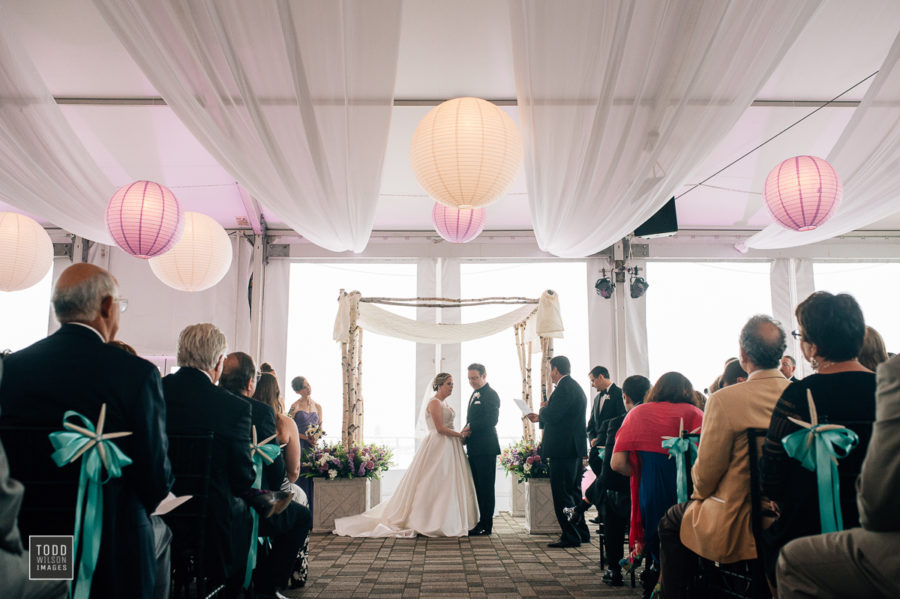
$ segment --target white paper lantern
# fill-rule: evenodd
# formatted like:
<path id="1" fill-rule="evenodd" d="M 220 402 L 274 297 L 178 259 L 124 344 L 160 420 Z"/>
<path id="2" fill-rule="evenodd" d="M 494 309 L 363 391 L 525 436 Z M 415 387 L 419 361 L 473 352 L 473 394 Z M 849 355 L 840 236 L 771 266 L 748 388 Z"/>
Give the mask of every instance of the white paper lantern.
<path id="1" fill-rule="evenodd" d="M 486 205 L 502 197 L 517 175 L 523 159 L 523 148 L 520 134 L 513 120 L 496 105 L 478 98 L 464 97 L 446 101 L 431 110 L 420 122 L 411 140 L 410 155 L 412 168 L 418 181 L 429 195 L 442 204 L 459 209 L 470 209 Z"/>
<path id="2" fill-rule="evenodd" d="M 181 238 L 183 227 L 183 212 L 175 195 L 166 187 L 152 181 L 136 181 L 121 188 L 113 195 L 108 204 L 106 214 L 107 227 L 116 244 L 126 252 L 136 257 L 145 259 L 160 255 L 169 250 Z"/>
<path id="3" fill-rule="evenodd" d="M 40 282 L 46 275 L 52 265 L 53 257 L 53 246 L 49 236 L 40 224 L 25 215 L 8 212 L 0 212 L 0 290 L 9 292 L 26 289 Z"/>
<path id="4" fill-rule="evenodd" d="M 203 214 L 194 212 L 184 212 L 184 231 L 180 240 L 167 253 L 150 259 L 149 264 L 156 277 L 168 286 L 179 290 L 192 292 L 205 290 L 217 284 L 229 270 L 232 260 L 232 245 L 224 228 L 213 219 Z"/>

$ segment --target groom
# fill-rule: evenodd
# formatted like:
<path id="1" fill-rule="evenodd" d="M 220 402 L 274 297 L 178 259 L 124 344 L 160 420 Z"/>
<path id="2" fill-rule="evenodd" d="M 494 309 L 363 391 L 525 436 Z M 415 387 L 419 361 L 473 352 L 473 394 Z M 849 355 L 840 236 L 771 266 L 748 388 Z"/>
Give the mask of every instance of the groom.
<path id="1" fill-rule="evenodd" d="M 474 363 L 468 367 L 468 380 L 474 391 L 469 400 L 466 418 L 466 425 L 463 430 L 471 432 L 467 442 L 467 452 L 475 487 L 481 521 L 469 532 L 469 536 L 491 535 L 495 503 L 495 481 L 497 456 L 501 453 L 495 427 L 498 421 L 500 400 L 498 394 L 486 383 L 486 369 L 482 364 Z"/>

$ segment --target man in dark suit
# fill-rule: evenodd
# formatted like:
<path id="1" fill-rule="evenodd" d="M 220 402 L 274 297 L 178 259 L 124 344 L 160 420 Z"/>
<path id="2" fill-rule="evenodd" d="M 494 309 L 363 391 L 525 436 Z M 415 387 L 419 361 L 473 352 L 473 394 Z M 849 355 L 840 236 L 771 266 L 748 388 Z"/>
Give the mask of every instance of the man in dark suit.
<path id="1" fill-rule="evenodd" d="M 495 482 L 497 457 L 500 453 L 499 443 L 495 427 L 498 421 L 500 400 L 498 395 L 486 381 L 486 371 L 484 366 L 474 362 L 468 368 L 468 380 L 474 390 L 470 398 L 467 410 L 465 431 L 470 431 L 470 435 L 466 441 L 468 457 L 473 476 L 480 515 L 480 522 L 469 532 L 469 536 L 491 535 L 492 531 L 493 516 L 495 507 Z"/>
<path id="2" fill-rule="evenodd" d="M 256 384 L 257 374 L 254 361 L 249 355 L 243 352 L 234 352 L 226 356 L 219 385 L 223 388 L 246 399 L 251 407 L 251 424 L 256 427 L 258 442 L 276 434 L 276 426 L 274 410 L 267 404 L 253 399 Z M 263 475 L 262 488 L 274 491 L 279 491 L 284 480 L 285 472 L 284 458 L 280 453 L 271 464 L 266 464 L 263 468 Z"/>
<path id="3" fill-rule="evenodd" d="M 78 263 L 65 270 L 56 282 L 52 300 L 56 318 L 63 326 L 54 334 L 4 359 L 5 374 L 0 387 L 1 423 L 62 428 L 63 413 L 72 409 L 97 424 L 102 404 L 106 404 L 105 432 L 132 432 L 114 441 L 133 462 L 122 470 L 122 478 L 113 478 L 103 486 L 104 509 L 101 547 L 92 585 L 92 597 L 152 597 L 157 583 L 164 588 L 168 567 L 168 543 L 157 544 L 161 534 L 168 538 L 168 529 L 160 522 L 154 524 L 148 516 L 168 493 L 173 481 L 167 453 L 168 441 L 165 431 L 166 412 L 158 370 L 149 362 L 107 344 L 117 333 L 120 313 L 126 303 L 120 298 L 117 281 L 106 271 L 89 263 Z M 57 517 L 31 518 L 23 514 L 18 523 L 22 535 L 70 535 L 74 528 L 75 493 L 80 465 L 74 464 L 59 469 L 50 458 L 52 450 L 48 442 L 46 457 L 34 476 L 72 480 L 72 496 L 49 498 L 56 504 L 72 510 Z M 25 494 L 24 507 L 47 503 L 48 498 L 39 492 Z M 17 462 L 10 462 L 11 476 L 16 476 Z"/>
<path id="4" fill-rule="evenodd" d="M 251 434 L 251 407 L 245 400 L 216 385 L 222 372 L 227 344 L 224 334 L 211 323 L 187 326 L 179 335 L 177 353 L 178 371 L 165 377 L 163 383 L 167 407 L 167 431 L 172 434 L 211 432 L 215 434 L 213 458 L 211 469 L 207 531 L 208 560 L 204 567 L 207 574 L 215 582 L 239 579 L 243 571 L 249 544 L 249 533 L 243 535 L 246 506 L 240 498 L 249 492 L 255 478 L 250 452 Z"/>
<path id="5" fill-rule="evenodd" d="M 597 477 L 587 492 L 587 498 L 600 509 L 599 504 L 603 494 L 603 489 L 600 479 L 602 467 L 602 460 L 599 454 L 600 450 L 604 445 L 605 439 L 600 433 L 605 423 L 609 420 L 625 413 L 625 408 L 621 389 L 611 381 L 608 369 L 603 366 L 595 366 L 589 373 L 592 388 L 598 392 L 594 398 L 590 416 L 587 427 L 587 436 L 589 443 L 588 463 L 593 472 Z M 599 523 L 599 518 L 593 521 Z"/>
<path id="6" fill-rule="evenodd" d="M 550 481 L 555 513 L 562 532 L 558 541 L 548 544 L 551 548 L 578 547 L 583 542 L 589 541 L 590 535 L 584 520 L 570 522 L 564 512 L 564 508 L 574 508 L 581 499 L 582 459 L 586 455 L 587 445 L 584 433 L 587 402 L 583 389 L 570 377 L 571 368 L 569 360 L 564 356 L 557 356 L 551 359 L 551 380 L 556 386 L 548 400 L 542 403 L 538 414 L 531 413 L 527 416 L 533 423 L 538 421 L 543 432 L 541 447 L 541 458 L 549 461 Z"/>

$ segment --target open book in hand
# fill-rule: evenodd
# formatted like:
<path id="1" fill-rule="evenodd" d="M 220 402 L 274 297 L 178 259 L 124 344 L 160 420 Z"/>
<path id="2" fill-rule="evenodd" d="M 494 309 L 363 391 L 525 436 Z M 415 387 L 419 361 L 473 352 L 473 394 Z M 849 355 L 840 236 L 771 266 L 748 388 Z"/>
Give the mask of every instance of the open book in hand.
<path id="1" fill-rule="evenodd" d="M 177 497 L 172 493 L 170 492 L 158 505 L 155 510 L 151 515 L 160 516 L 164 515 L 191 499 L 193 495 L 186 495 Z"/>

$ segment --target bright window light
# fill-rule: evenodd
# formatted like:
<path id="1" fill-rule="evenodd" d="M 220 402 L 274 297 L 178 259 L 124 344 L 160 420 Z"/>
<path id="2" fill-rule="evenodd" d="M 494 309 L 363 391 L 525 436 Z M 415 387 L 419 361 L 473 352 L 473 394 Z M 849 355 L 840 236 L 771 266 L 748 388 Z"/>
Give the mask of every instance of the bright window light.
<path id="1" fill-rule="evenodd" d="M 882 335 L 888 351 L 900 352 L 900 321 L 896 316 L 897 297 L 900 292 L 900 262 L 869 262 L 867 263 L 814 263 L 813 268 L 816 290 L 827 291 L 833 293 L 848 293 L 853 296 L 861 306 L 866 324 L 873 327 Z"/>
<path id="2" fill-rule="evenodd" d="M 646 278 L 651 285 L 646 295 L 649 369 L 651 382 L 655 382 L 662 374 L 671 371 L 680 372 L 688 378 L 696 389 L 703 390 L 721 373 L 727 359 L 738 355 L 740 330 L 750 317 L 759 313 L 772 315 L 769 275 L 771 264 L 744 262 L 717 263 L 647 262 Z"/>
<path id="3" fill-rule="evenodd" d="M 43 279 L 35 285 L 27 289 L 13 292 L 0 292 L 0 350 L 8 350 L 17 351 L 47 336 L 50 313 L 50 305 L 52 274 L 52 267 Z"/>
<path id="4" fill-rule="evenodd" d="M 586 262 L 539 262 L 535 263 L 467 263 L 461 264 L 461 297 L 468 298 L 521 296 L 537 299 L 546 288 L 558 292 L 565 333 L 564 339 L 554 339 L 554 355 L 567 355 L 571 361 L 573 378 L 585 389 L 590 409 L 590 397 L 587 373 L 593 365 L 589 364 L 586 282 Z M 501 447 L 522 438 L 521 413 L 511 400 L 522 397 L 521 373 L 516 348 L 514 330 L 510 329 L 501 333 L 462 344 L 461 353 L 460 393 L 463 412 L 461 416 L 464 423 L 467 401 L 471 393 L 465 369 L 470 363 L 477 362 L 485 365 L 488 381 L 501 397 L 501 409 L 497 429 Z M 462 322 L 471 322 L 493 317 L 510 311 L 515 305 L 472 306 L 461 310 Z M 540 352 L 532 355 L 533 406 L 537 409 L 540 402 Z"/>
<path id="5" fill-rule="evenodd" d="M 307 377 L 312 387 L 312 398 L 323 407 L 323 426 L 328 441 L 340 441 L 343 415 L 341 350 L 339 344 L 332 340 L 334 321 L 338 306 L 337 300 L 340 289 L 357 290 L 368 297 L 416 297 L 416 264 L 359 263 L 324 264 L 296 263 L 291 266 L 286 381 L 299 375 Z M 415 344 L 408 341 L 364 332 L 362 356 L 362 390 L 365 401 L 364 442 L 384 444 L 394 451 L 395 468 L 406 468 L 411 460 L 414 448 L 415 406 Z M 379 306 L 407 317 L 415 318 L 415 308 L 398 308 L 391 306 Z M 288 386 L 284 393 L 287 407 L 295 400 L 296 395 Z"/>

